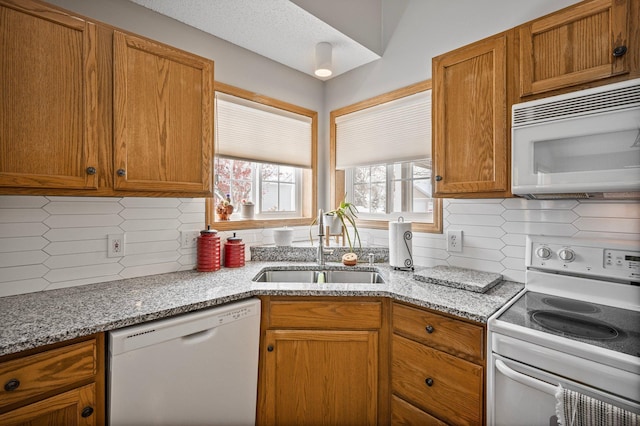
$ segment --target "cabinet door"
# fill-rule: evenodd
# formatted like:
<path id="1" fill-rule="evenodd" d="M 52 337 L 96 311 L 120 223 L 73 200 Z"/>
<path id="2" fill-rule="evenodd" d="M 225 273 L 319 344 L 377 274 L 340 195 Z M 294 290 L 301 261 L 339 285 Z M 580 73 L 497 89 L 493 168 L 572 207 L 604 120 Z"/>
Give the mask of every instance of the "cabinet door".
<path id="1" fill-rule="evenodd" d="M 91 426 L 98 423 L 95 409 L 96 399 L 95 384 L 90 384 L 23 407 L 0 415 L 0 424 L 7 426 L 27 425 L 34 426 L 56 425 L 75 426 Z"/>
<path id="2" fill-rule="evenodd" d="M 534 21 L 520 28 L 520 95 L 525 96 L 588 82 L 628 72 L 627 54 L 628 32 L 627 28 L 628 10 L 628 0 L 593 0 L 570 7 L 560 12 Z"/>
<path id="3" fill-rule="evenodd" d="M 508 153 L 506 56 L 507 34 L 502 34 L 434 58 L 433 62 L 434 98 L 433 117 L 434 131 L 433 154 L 435 168 L 434 195 L 438 197 L 455 196 L 459 194 L 488 193 L 493 197 L 504 195 L 508 189 Z"/>
<path id="4" fill-rule="evenodd" d="M 265 407 L 262 413 L 264 424 L 273 425 L 318 424 L 347 425 L 373 425 L 377 423 L 378 377 L 378 331 L 268 330 L 266 334 L 265 371 Z"/>
<path id="5" fill-rule="evenodd" d="M 2 0 L 0 4 L 0 111 L 0 187 L 91 189 L 96 189 L 99 170 L 97 163 L 96 131 L 97 121 L 96 32 L 95 25 L 78 18 L 29 0 L 16 1 Z"/>
<path id="6" fill-rule="evenodd" d="M 114 31 L 114 119 L 115 123 L 114 168 L 114 189 L 128 190 L 172 192 L 184 192 L 202 196 L 211 195 L 212 187 L 211 167 L 213 150 L 213 62 L 181 51 L 121 32 Z"/>

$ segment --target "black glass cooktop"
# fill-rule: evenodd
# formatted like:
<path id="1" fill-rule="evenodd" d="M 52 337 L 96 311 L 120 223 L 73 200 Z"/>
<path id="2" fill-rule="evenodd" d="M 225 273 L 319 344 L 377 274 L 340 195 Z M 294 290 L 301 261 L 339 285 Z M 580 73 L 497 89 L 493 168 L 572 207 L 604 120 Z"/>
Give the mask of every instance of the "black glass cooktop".
<path id="1" fill-rule="evenodd" d="M 526 292 L 498 318 L 498 320 L 524 327 L 568 338 L 634 356 L 640 357 L 640 312 L 633 311 L 614 307 L 532 292 Z"/>

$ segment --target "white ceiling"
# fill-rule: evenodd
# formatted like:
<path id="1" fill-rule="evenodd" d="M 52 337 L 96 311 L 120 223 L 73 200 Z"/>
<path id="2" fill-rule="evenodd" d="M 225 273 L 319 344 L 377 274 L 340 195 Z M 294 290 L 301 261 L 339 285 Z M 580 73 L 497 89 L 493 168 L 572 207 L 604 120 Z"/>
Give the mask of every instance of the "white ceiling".
<path id="1" fill-rule="evenodd" d="M 330 42 L 333 46 L 333 76 L 319 80 L 326 80 L 378 59 L 384 50 L 382 15 L 383 0 L 352 0 L 345 2 L 341 0 L 291 0 L 130 0 L 136 3 L 297 70 L 315 77 L 314 72 L 315 47 L 318 42 Z M 340 6 L 346 3 L 352 4 L 350 10 Z M 315 15 L 305 10 L 301 6 L 313 11 Z M 386 28 L 386 38 L 390 33 Z"/>

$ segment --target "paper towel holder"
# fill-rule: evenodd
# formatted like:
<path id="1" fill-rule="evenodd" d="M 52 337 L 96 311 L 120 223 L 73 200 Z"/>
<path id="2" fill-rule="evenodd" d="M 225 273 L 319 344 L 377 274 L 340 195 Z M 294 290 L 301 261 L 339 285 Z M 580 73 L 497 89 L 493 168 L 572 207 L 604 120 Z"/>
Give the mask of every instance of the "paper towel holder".
<path id="1" fill-rule="evenodd" d="M 413 260 L 412 252 L 410 244 L 410 240 L 412 239 L 412 231 L 410 230 L 403 231 L 402 240 L 407 250 L 408 257 L 402 261 L 402 266 L 391 265 L 394 270 L 411 271 L 415 271 Z M 404 217 L 399 216 L 397 222 L 400 223 L 404 223 Z M 390 251 L 390 263 L 394 261 L 391 258 L 391 249 Z"/>

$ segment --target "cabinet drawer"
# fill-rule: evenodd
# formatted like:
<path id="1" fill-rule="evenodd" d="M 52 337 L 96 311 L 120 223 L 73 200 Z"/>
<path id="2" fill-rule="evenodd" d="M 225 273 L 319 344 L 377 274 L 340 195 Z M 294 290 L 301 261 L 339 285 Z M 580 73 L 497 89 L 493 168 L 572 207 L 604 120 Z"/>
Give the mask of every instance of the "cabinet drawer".
<path id="1" fill-rule="evenodd" d="M 400 336 L 394 335 L 392 342 L 392 389 L 394 393 L 439 418 L 449 423 L 461 425 L 474 425 L 482 423 L 483 367 L 420 344 Z"/>
<path id="2" fill-rule="evenodd" d="M 381 319 L 382 303 L 377 301 L 347 302 L 321 301 L 271 301 L 269 305 L 269 327 L 274 328 L 318 328 L 341 329 L 377 329 L 381 327 Z"/>
<path id="3" fill-rule="evenodd" d="M 97 371 L 97 360 L 96 339 L 87 341 L 47 351 L 0 364 L 0 409 L 12 404 L 54 391 L 81 381 L 93 379 Z M 16 389 L 8 391 L 12 386 Z"/>
<path id="4" fill-rule="evenodd" d="M 391 402 L 391 423 L 393 426 L 398 425 L 412 425 L 435 426 L 447 426 L 447 424 L 432 416 L 398 397 L 393 394 Z"/>
<path id="5" fill-rule="evenodd" d="M 482 362 L 484 358 L 484 328 L 478 326 L 422 310 L 394 303 L 393 308 L 393 329 L 396 333 L 457 356 L 476 362 Z"/>

